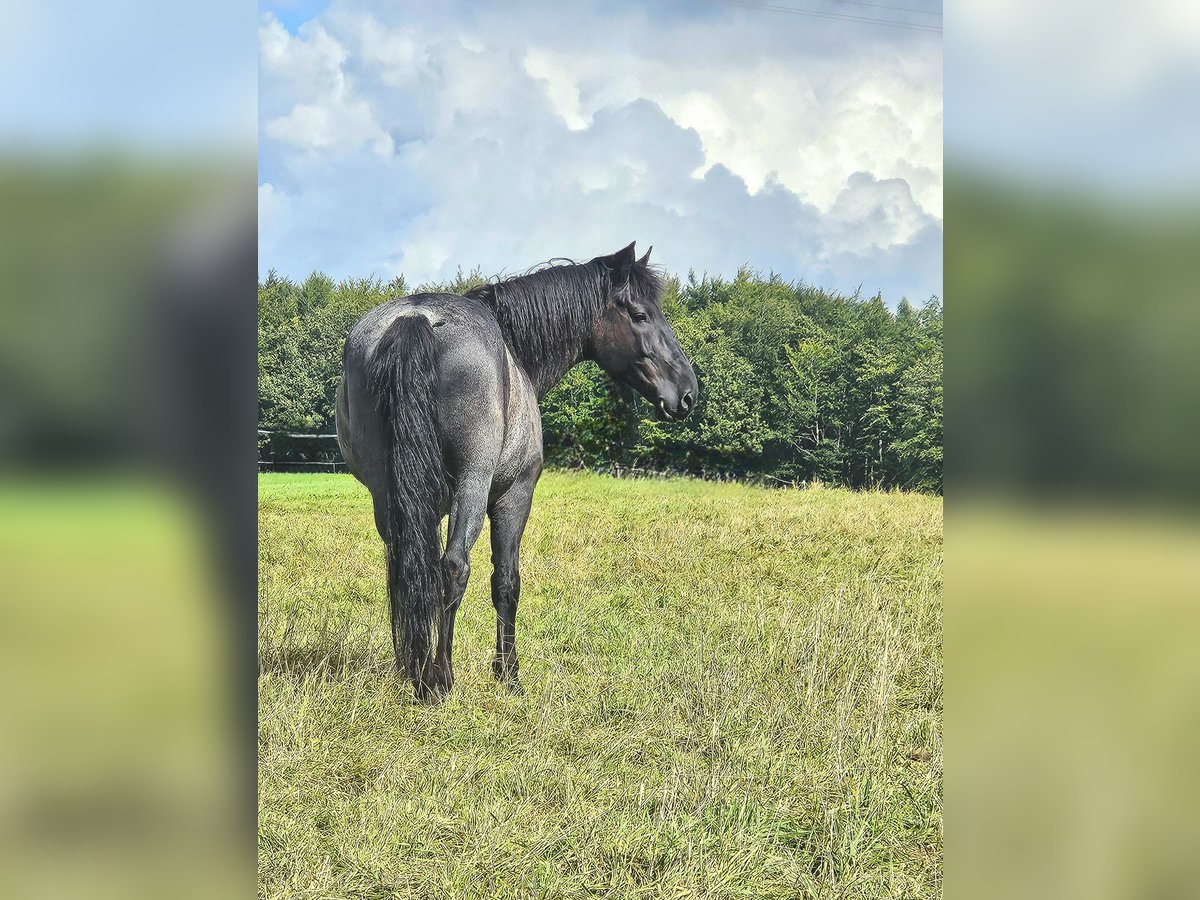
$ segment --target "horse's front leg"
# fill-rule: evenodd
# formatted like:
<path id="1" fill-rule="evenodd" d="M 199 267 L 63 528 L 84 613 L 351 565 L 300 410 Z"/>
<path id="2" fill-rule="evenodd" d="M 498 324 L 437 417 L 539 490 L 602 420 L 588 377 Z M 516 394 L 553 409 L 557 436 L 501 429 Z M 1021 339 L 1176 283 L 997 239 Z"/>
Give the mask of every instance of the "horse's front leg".
<path id="1" fill-rule="evenodd" d="M 481 532 L 487 505 L 490 478 L 481 476 L 462 479 L 452 499 L 447 546 L 443 556 L 443 569 L 445 589 L 444 602 L 438 616 L 438 645 L 429 688 L 436 697 L 448 693 L 453 684 L 452 654 L 454 629 L 456 614 L 467 586 L 470 573 L 470 553 Z"/>
<path id="2" fill-rule="evenodd" d="M 517 676 L 519 668 L 515 645 L 516 615 L 520 594 L 519 551 L 522 536 L 530 511 L 536 476 L 515 484 L 490 508 L 493 574 L 491 581 L 492 599 L 497 615 L 497 634 L 496 655 L 492 666 L 494 676 L 516 694 L 524 693 Z"/>

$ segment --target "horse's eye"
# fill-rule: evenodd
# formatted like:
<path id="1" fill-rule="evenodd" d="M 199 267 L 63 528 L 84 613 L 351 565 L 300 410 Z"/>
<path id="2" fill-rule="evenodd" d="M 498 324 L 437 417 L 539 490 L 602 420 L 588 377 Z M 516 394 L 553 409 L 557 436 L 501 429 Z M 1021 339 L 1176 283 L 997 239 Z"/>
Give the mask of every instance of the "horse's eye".
<path id="1" fill-rule="evenodd" d="M 639 324 L 644 323 L 648 320 L 647 316 L 639 312 L 631 312 L 631 318 L 633 322 Z"/>

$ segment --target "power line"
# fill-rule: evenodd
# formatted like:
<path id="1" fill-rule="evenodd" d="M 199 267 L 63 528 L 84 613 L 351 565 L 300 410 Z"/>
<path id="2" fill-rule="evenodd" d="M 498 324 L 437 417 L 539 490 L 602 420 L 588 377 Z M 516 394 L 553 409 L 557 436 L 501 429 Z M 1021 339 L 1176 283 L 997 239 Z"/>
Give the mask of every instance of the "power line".
<path id="1" fill-rule="evenodd" d="M 744 8 L 786 13 L 866 24 L 870 24 L 941 34 L 942 28 L 935 25 L 876 18 L 790 7 L 748 2 L 748 0 L 723 0 L 723 2 Z"/>
<path id="2" fill-rule="evenodd" d="M 908 29 L 941 34 L 943 29 L 939 26 L 921 23 L 905 22 L 894 20 L 851 15 L 840 13 L 771 5 L 763 3 L 755 3 L 748 0 L 724 0 L 724 2 L 745 8 L 788 13 L 838 20 Z"/>
<path id="3" fill-rule="evenodd" d="M 889 10 L 900 12 L 907 12 L 942 17 L 942 11 L 903 7 L 901 7 L 884 4 L 872 3 L 865 0 L 833 0 L 833 2 L 838 2 Z"/>

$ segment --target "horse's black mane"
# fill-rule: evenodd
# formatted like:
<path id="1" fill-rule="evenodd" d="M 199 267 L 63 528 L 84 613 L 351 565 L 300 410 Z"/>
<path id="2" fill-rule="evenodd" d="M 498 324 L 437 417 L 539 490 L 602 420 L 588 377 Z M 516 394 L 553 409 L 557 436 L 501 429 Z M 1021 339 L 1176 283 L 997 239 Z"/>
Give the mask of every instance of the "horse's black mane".
<path id="1" fill-rule="evenodd" d="M 584 354 L 592 327 L 602 313 L 613 290 L 614 273 L 602 258 L 585 263 L 553 261 L 537 271 L 481 285 L 466 292 L 465 296 L 482 301 L 493 311 L 514 354 L 532 380 L 539 397 L 562 376 L 568 368 Z M 660 277 L 644 262 L 636 261 L 630 268 L 628 281 L 617 289 L 629 298 L 657 304 L 661 285 Z"/>

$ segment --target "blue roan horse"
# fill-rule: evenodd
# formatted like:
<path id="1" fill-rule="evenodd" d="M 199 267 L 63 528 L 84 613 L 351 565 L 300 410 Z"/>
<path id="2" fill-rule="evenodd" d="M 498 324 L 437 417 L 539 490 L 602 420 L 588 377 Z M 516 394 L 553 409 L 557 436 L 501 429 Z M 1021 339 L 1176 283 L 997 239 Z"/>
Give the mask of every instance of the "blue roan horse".
<path id="1" fill-rule="evenodd" d="M 337 405 L 337 438 L 352 473 L 372 492 L 376 526 L 386 545 L 391 626 L 397 665 L 412 680 L 418 700 L 436 700 L 453 686 L 452 649 L 455 615 L 469 579 L 469 554 L 481 532 L 485 513 L 491 518 L 492 598 L 497 614 L 497 642 L 492 674 L 519 693 L 515 622 L 520 589 L 519 547 L 543 461 L 539 400 L 573 365 L 589 359 L 648 399 L 663 420 L 681 419 L 694 408 L 699 390 L 696 377 L 659 305 L 660 281 L 648 266 L 649 253 L 638 261 L 632 244 L 617 253 L 575 265 L 560 265 L 472 290 L 465 295 L 417 294 L 380 305 L 366 313 L 348 335 Z M 442 551 L 441 518 L 448 515 L 448 543 Z"/>

